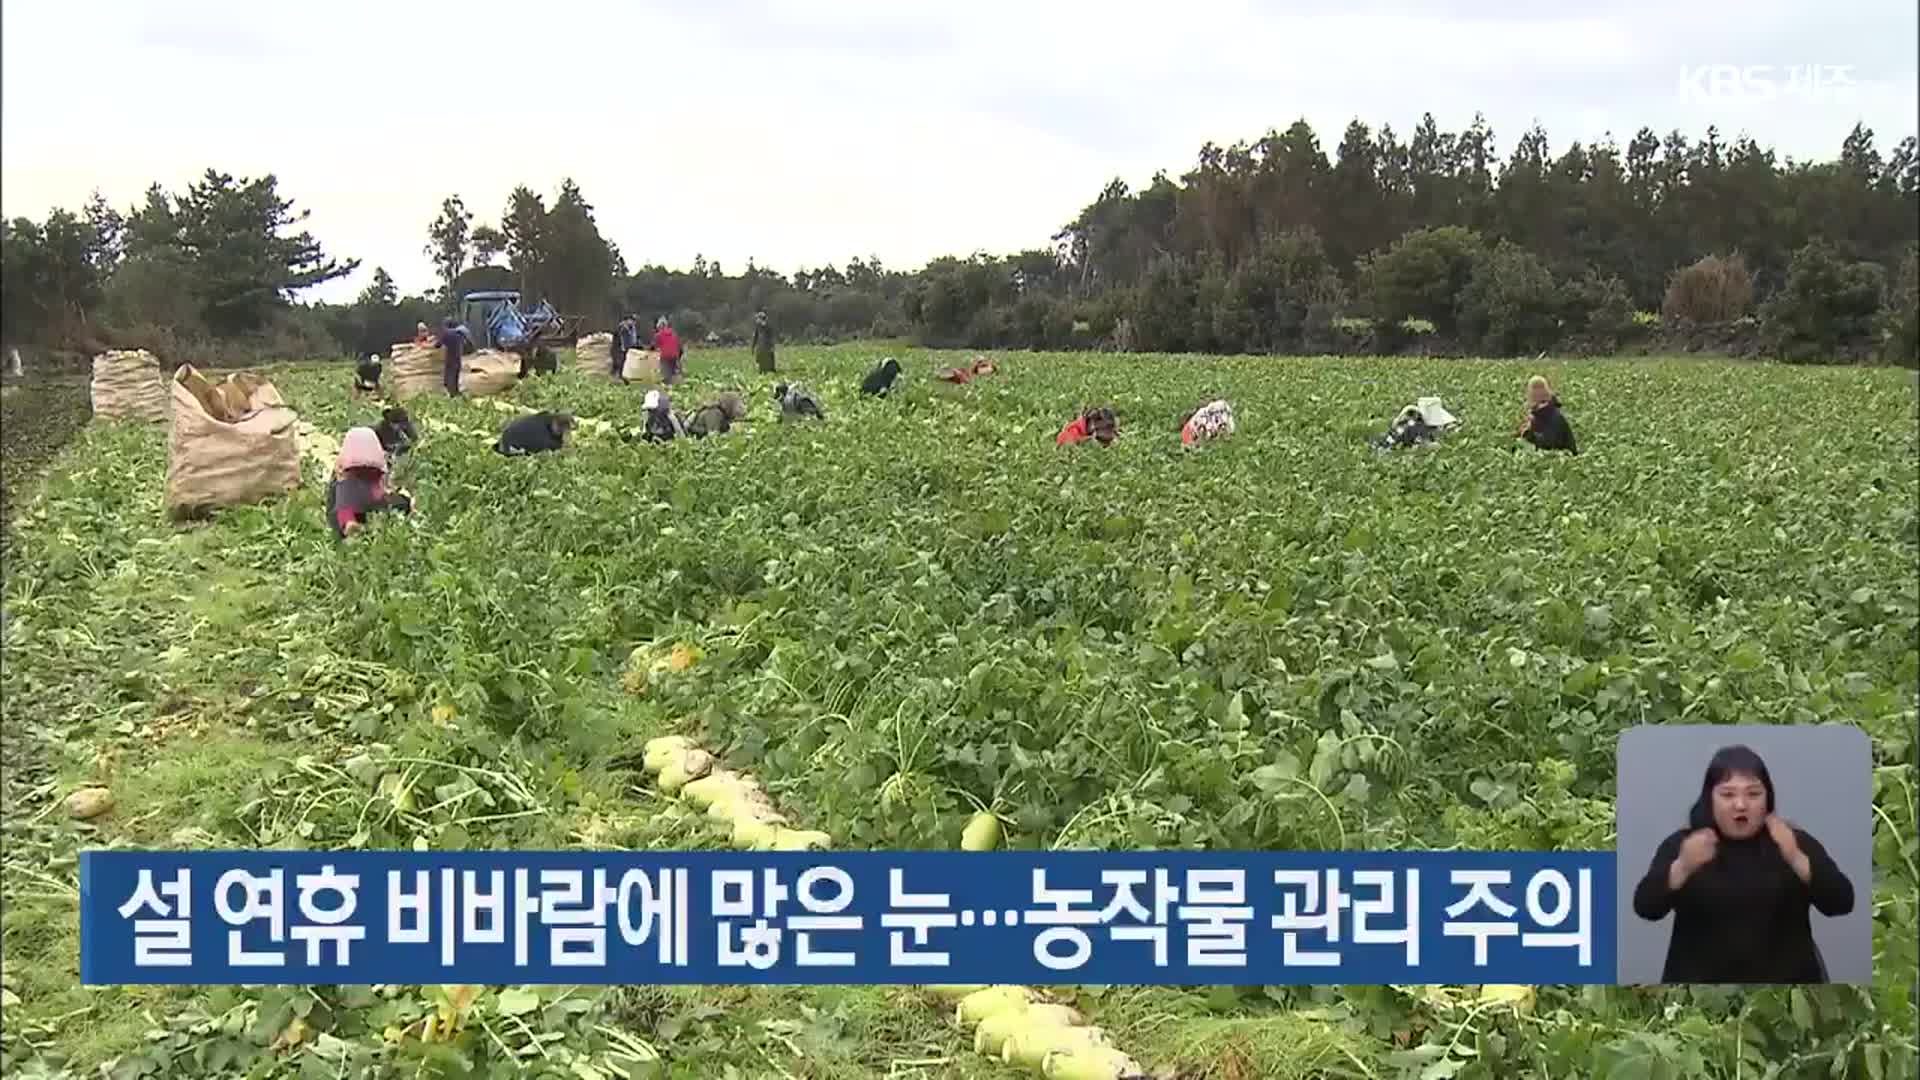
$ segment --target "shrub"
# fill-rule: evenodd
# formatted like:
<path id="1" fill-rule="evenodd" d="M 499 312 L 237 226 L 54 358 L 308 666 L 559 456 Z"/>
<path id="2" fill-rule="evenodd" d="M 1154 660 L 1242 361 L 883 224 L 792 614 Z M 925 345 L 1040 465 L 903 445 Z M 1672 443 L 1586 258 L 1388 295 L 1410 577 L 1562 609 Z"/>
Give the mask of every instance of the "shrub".
<path id="1" fill-rule="evenodd" d="M 1726 257 L 1710 255 L 1674 273 L 1670 280 L 1663 307 L 1663 317 L 1670 322 L 1688 322 L 1700 324 L 1730 322 L 1746 313 L 1753 300 L 1752 276 L 1741 255 L 1736 254 Z"/>
<path id="2" fill-rule="evenodd" d="M 1637 327 L 1646 325 L 1639 316 L 1649 314 L 1634 311 L 1626 286 L 1619 278 L 1590 270 L 1579 278 L 1567 281 L 1562 288 L 1562 325 L 1582 331 L 1589 344 L 1606 351 L 1615 350 L 1621 341 Z M 1658 323 L 1658 317 L 1650 317 L 1653 323 Z"/>
<path id="3" fill-rule="evenodd" d="M 1920 247 L 1910 248 L 1902 263 L 1895 284 L 1888 297 L 1888 304 L 1882 315 L 1884 330 L 1884 358 L 1889 362 L 1911 367 L 1920 367 Z"/>
<path id="4" fill-rule="evenodd" d="M 1182 352 L 1191 348 L 1196 295 L 1196 281 L 1182 264 L 1170 257 L 1158 261 L 1136 292 L 1129 316 L 1136 348 L 1150 352 Z"/>
<path id="5" fill-rule="evenodd" d="M 1494 356 L 1536 352 L 1552 346 L 1559 334 L 1559 312 L 1563 299 L 1549 270 L 1537 256 L 1504 239 L 1495 248 L 1480 255 L 1458 302 L 1457 324 L 1469 343 Z"/>
<path id="6" fill-rule="evenodd" d="M 1458 302 L 1486 248 L 1478 233 L 1458 226 L 1417 230 L 1402 237 L 1388 249 L 1363 259 L 1360 276 L 1377 325 L 1386 330 L 1397 326 L 1408 317 L 1425 319 L 1449 337 L 1457 330 Z"/>
<path id="7" fill-rule="evenodd" d="M 1763 307 L 1761 328 L 1768 345 L 1778 357 L 1794 362 L 1838 362 L 1856 355 L 1879 338 L 1886 272 L 1877 263 L 1845 261 L 1827 242 L 1815 240 L 1795 253 L 1790 263 L 1786 283 Z"/>
<path id="8" fill-rule="evenodd" d="M 1240 330 L 1246 348 L 1255 351 L 1290 352 L 1299 350 L 1310 336 L 1323 343 L 1328 339 L 1333 313 L 1346 304 L 1348 295 L 1316 232 L 1305 228 L 1264 235 L 1254 253 L 1232 273 L 1224 303 L 1232 310 L 1229 318 Z M 1223 318 L 1216 315 L 1216 328 Z"/>
<path id="9" fill-rule="evenodd" d="M 670 323 L 683 344 L 691 344 L 703 342 L 711 327 L 706 315 L 700 311 L 690 308 L 683 308 L 670 315 Z"/>

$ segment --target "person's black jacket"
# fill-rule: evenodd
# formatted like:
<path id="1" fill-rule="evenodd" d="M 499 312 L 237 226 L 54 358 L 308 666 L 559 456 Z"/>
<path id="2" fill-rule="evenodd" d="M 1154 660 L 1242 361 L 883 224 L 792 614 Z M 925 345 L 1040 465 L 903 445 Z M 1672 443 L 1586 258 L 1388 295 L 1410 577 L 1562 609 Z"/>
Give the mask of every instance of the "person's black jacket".
<path id="1" fill-rule="evenodd" d="M 439 343 L 443 351 L 443 361 L 449 365 L 458 364 L 473 344 L 465 325 L 458 325 L 451 328 L 444 328 L 439 335 Z"/>
<path id="2" fill-rule="evenodd" d="M 383 448 L 389 455 L 398 456 L 407 452 L 418 439 L 418 433 L 405 409 L 391 408 L 384 411 L 381 421 L 373 428 Z"/>
<path id="3" fill-rule="evenodd" d="M 1675 916 L 1661 982 L 1669 984 L 1782 984 L 1827 982 L 1826 969 L 1812 934 L 1809 908 L 1831 918 L 1850 914 L 1855 903 L 1854 887 L 1817 840 L 1798 828 L 1793 832 L 1811 867 L 1811 882 L 1801 882 L 1766 829 L 1743 841 L 1720 836 L 1714 859 L 1691 874 L 1678 893 L 1668 888 L 1667 874 L 1691 828 L 1674 832 L 1660 844 L 1633 895 L 1633 909 L 1640 918 L 1657 922 L 1671 912 Z"/>
<path id="4" fill-rule="evenodd" d="M 362 359 L 356 367 L 356 385 L 363 390 L 374 390 L 379 388 L 382 376 L 382 364 L 371 355 Z"/>
<path id="5" fill-rule="evenodd" d="M 884 362 L 870 371 L 863 380 L 860 391 L 865 395 L 876 396 L 885 395 L 893 386 L 901 370 L 898 361 L 893 358 L 887 358 Z"/>
<path id="6" fill-rule="evenodd" d="M 1562 411 L 1559 399 L 1553 396 L 1547 403 L 1533 408 L 1531 423 L 1523 436 L 1529 443 L 1542 450 L 1563 450 L 1574 454 L 1578 453 L 1573 431 Z"/>
<path id="7" fill-rule="evenodd" d="M 654 410 L 648 410 L 644 412 L 643 427 L 644 438 L 650 442 L 660 442 L 669 441 L 685 433 L 684 425 L 667 407 Z"/>
<path id="8" fill-rule="evenodd" d="M 407 496 L 385 489 L 383 482 L 375 481 L 357 474 L 359 470 L 350 470 L 345 475 L 330 479 L 327 489 L 326 517 L 338 540 L 346 537 L 345 525 L 340 520 L 340 510 L 351 510 L 351 520 L 363 524 L 369 514 L 385 511 L 411 513 L 411 502 Z"/>
<path id="9" fill-rule="evenodd" d="M 507 424 L 494 448 L 497 453 L 513 456 L 561 450 L 564 445 L 564 437 L 555 424 L 553 413 L 539 412 L 518 418 Z"/>

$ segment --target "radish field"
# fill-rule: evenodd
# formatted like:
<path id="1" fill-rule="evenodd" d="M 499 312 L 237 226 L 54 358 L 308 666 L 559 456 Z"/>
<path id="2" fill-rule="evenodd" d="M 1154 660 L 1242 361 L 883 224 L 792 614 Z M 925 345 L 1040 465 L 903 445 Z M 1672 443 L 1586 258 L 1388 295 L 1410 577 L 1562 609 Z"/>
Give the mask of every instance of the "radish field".
<path id="1" fill-rule="evenodd" d="M 1158 1076 L 1198 1078 L 1891 1077 L 1915 1075 L 1916 945 L 1915 725 L 1920 661 L 1920 406 L 1913 372 L 1673 360 L 1500 362 L 1013 354 L 966 388 L 934 383 L 930 372 L 968 357 L 907 349 L 894 397 L 862 400 L 855 388 L 882 352 L 865 346 L 781 349 L 781 374 L 819 396 L 827 421 L 786 425 L 744 350 L 692 350 L 676 408 L 737 388 L 754 412 L 726 436 L 648 446 L 586 428 L 564 453 L 510 460 L 488 450 L 505 402 L 636 426 L 643 392 L 563 371 L 490 400 L 411 402 L 426 440 L 398 470 L 417 511 L 338 546 L 323 521 L 323 468 L 293 497 L 178 528 L 162 517 L 165 427 L 90 425 L 9 502 L 14 518 L 4 586 L 4 1063 L 7 1077 L 371 1076 L 831 1078 L 1032 1076 L 977 1051 L 947 1001 L 909 987 L 672 987 L 86 988 L 79 986 L 76 855 L 81 848 L 726 848 L 726 831 L 656 787 L 640 760 L 647 739 L 681 733 L 759 781 L 785 816 L 842 848 L 954 848 L 976 810 L 998 814 L 1008 846 L 1027 848 L 1611 848 L 1615 737 L 1639 723 L 1849 723 L 1875 740 L 1875 985 L 1868 989 L 1076 988 L 1055 994 Z M 305 421 L 334 436 L 379 414 L 347 398 L 347 364 L 263 368 Z M 1538 453 L 1513 439 L 1527 375 L 1549 375 L 1579 437 L 1579 457 Z M 1380 454 L 1367 447 L 1402 405 L 1436 394 L 1466 425 L 1436 448 Z M 1220 396 L 1234 402 L 1239 433 L 1193 452 L 1178 444 L 1184 412 Z M 1119 411 L 1115 445 L 1056 448 L 1059 427 L 1095 403 Z M 83 786 L 111 791 L 111 811 L 75 821 L 65 801 Z"/>

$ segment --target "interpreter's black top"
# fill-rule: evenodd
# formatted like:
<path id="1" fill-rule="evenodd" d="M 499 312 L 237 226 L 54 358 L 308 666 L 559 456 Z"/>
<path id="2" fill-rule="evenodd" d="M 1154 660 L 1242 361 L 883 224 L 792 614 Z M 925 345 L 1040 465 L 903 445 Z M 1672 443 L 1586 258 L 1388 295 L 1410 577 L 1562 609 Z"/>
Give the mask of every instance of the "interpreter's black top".
<path id="1" fill-rule="evenodd" d="M 547 412 L 539 412 L 515 419 L 506 426 L 494 449 L 498 453 L 510 456 L 557 451 L 563 448 L 562 438 L 553 429 L 553 415 Z"/>
<path id="2" fill-rule="evenodd" d="M 447 364 L 455 364 L 461 361 L 466 350 L 472 343 L 464 326 L 441 331 L 439 338 L 444 360 Z"/>
<path id="3" fill-rule="evenodd" d="M 1572 429 L 1564 415 L 1558 398 L 1554 397 L 1545 404 L 1532 408 L 1532 421 L 1524 437 L 1530 443 L 1540 450 L 1562 450 L 1577 454 L 1577 447 Z"/>
<path id="4" fill-rule="evenodd" d="M 1826 971 L 1812 935 L 1809 908 L 1833 918 L 1851 913 L 1855 902 L 1853 886 L 1818 841 L 1805 831 L 1794 829 L 1800 849 L 1810 861 L 1811 881 L 1802 883 L 1765 829 L 1745 841 L 1719 836 L 1715 858 L 1694 872 L 1677 893 L 1668 888 L 1668 872 L 1690 830 L 1675 831 L 1658 848 L 1633 897 L 1633 909 L 1643 920 L 1658 921 L 1672 911 L 1674 918 L 1662 983 L 1753 984 L 1825 983 Z"/>

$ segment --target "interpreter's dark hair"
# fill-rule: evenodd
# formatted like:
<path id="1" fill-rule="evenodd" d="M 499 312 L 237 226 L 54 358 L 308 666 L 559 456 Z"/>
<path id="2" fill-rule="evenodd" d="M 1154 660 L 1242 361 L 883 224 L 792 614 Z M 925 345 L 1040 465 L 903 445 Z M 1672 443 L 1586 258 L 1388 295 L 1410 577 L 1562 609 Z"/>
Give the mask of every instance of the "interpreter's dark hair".
<path id="1" fill-rule="evenodd" d="M 1690 813 L 1690 829 L 1713 828 L 1712 803 L 1712 790 L 1733 775 L 1750 775 L 1758 779 L 1766 790 L 1766 809 L 1769 814 L 1775 812 L 1776 798 L 1775 788 L 1765 762 L 1755 751 L 1744 745 L 1732 745 L 1720 749 L 1711 758 L 1704 775 L 1699 796 Z"/>

